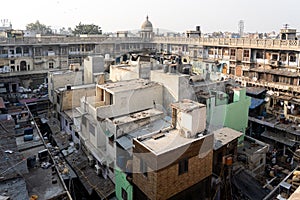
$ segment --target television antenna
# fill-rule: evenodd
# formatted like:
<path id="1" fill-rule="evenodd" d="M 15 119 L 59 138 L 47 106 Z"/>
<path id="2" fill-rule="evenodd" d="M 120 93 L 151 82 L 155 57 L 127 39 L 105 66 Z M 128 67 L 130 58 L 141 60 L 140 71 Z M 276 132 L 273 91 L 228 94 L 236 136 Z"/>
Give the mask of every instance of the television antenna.
<path id="1" fill-rule="evenodd" d="M 1 20 L 2 27 L 8 26 L 8 19 L 1 19 L 0 22 Z"/>
<path id="2" fill-rule="evenodd" d="M 284 29 L 287 29 L 291 26 L 289 24 L 283 24 Z"/>

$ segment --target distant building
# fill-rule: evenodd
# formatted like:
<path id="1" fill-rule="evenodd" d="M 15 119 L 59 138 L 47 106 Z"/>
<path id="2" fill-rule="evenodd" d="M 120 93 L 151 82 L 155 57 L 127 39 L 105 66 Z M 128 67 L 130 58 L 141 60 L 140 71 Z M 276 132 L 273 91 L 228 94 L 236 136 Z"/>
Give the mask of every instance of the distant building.
<path id="1" fill-rule="evenodd" d="M 153 38 L 154 35 L 152 23 L 149 21 L 149 17 L 147 15 L 146 20 L 143 24 L 142 24 L 140 32 L 140 37 L 144 39 L 144 40 L 148 40 Z"/>

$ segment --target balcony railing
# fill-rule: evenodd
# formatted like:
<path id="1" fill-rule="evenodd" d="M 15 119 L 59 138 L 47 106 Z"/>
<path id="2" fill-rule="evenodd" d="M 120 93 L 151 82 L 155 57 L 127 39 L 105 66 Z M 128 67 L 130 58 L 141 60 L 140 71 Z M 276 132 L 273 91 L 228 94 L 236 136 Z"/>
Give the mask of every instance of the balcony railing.
<path id="1" fill-rule="evenodd" d="M 296 50 L 300 50 L 300 44 L 299 40 L 287 40 L 265 39 L 261 39 L 239 38 L 195 38 L 175 37 L 155 37 L 153 40 L 154 43 L 160 43 L 179 44 L 183 44 L 211 46 L 225 46 L 240 47 L 257 48 L 290 49 Z"/>

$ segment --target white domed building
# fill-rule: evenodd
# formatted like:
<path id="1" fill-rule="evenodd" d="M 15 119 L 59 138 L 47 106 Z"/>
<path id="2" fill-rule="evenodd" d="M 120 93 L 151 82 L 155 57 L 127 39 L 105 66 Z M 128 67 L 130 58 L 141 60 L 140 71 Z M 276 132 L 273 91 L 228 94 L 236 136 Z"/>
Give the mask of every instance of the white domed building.
<path id="1" fill-rule="evenodd" d="M 140 36 L 144 39 L 149 39 L 153 38 L 154 35 L 152 23 L 149 21 L 149 17 L 147 15 L 146 20 L 142 25 L 141 27 Z"/>

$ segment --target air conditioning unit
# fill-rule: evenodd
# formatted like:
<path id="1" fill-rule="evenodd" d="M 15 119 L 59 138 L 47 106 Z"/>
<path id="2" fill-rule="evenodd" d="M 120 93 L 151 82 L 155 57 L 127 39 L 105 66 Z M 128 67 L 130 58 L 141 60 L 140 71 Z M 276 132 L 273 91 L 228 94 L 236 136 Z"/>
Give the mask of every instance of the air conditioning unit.
<path id="1" fill-rule="evenodd" d="M 101 175 L 102 171 L 101 167 L 97 164 L 95 166 L 95 171 L 97 175 Z"/>

